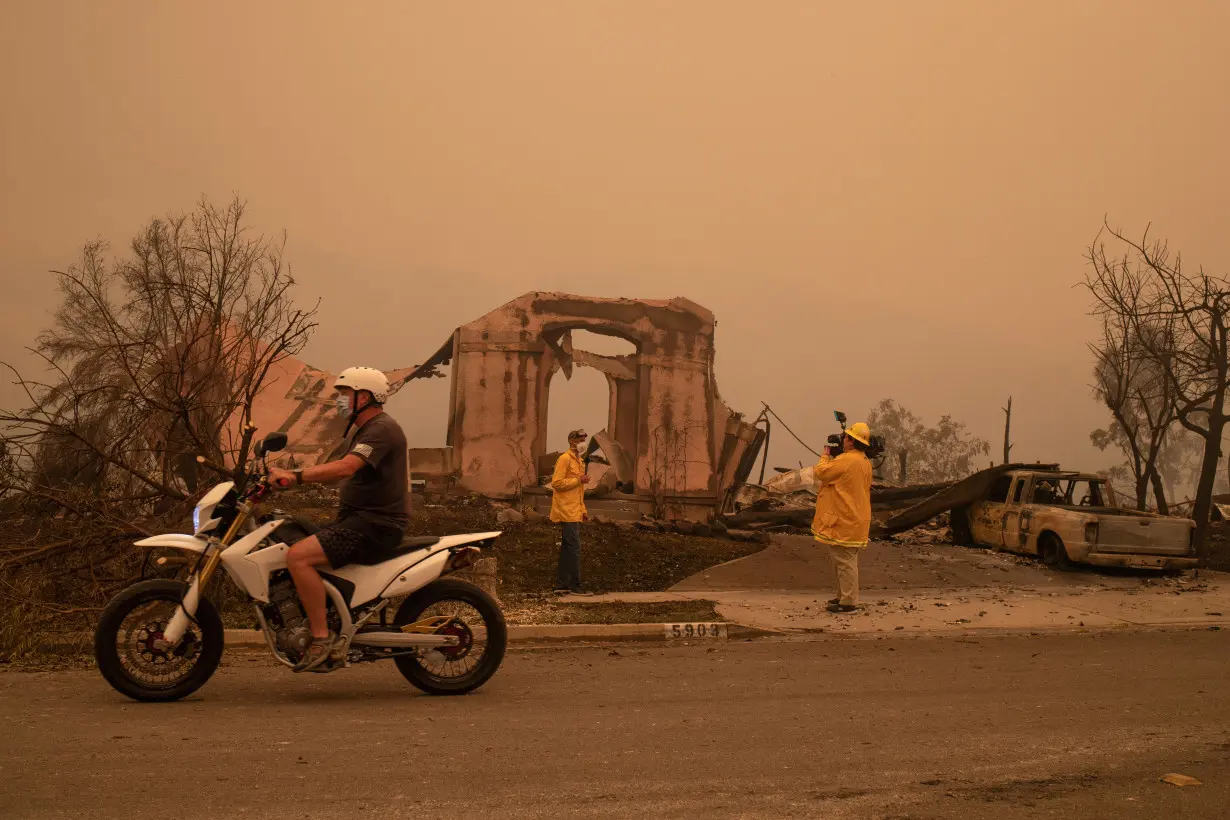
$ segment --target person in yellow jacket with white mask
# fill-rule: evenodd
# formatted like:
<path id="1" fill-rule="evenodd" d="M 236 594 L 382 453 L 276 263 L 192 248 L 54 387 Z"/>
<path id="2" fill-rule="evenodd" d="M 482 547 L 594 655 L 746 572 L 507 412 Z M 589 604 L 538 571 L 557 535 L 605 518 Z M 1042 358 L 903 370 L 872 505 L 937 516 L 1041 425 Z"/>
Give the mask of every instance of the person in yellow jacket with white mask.
<path id="1" fill-rule="evenodd" d="M 553 492 L 550 520 L 561 525 L 561 540 L 555 592 L 559 594 L 582 593 L 580 581 L 580 523 L 588 520 L 584 497 L 585 487 L 590 481 L 584 461 L 581 456 L 581 449 L 588 437 L 586 431 L 578 429 L 570 432 L 568 436 L 569 449 L 557 459 L 550 486 Z"/>
<path id="2" fill-rule="evenodd" d="M 859 554 L 868 544 L 871 519 L 870 493 L 873 470 L 866 453 L 871 441 L 871 433 L 866 423 L 858 422 L 846 430 L 842 442 L 842 452 L 834 457 L 831 447 L 825 447 L 825 454 L 813 469 L 817 492 L 816 513 L 812 528 L 815 539 L 828 547 L 838 579 L 839 597 L 827 602 L 829 612 L 846 613 L 856 611 L 858 602 L 858 568 Z"/>

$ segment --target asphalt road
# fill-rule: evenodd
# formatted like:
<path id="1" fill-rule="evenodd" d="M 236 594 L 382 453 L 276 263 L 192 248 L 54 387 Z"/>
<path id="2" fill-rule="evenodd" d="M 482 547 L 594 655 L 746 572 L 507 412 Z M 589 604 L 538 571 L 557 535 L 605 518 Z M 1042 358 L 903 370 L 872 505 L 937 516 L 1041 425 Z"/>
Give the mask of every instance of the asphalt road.
<path id="1" fill-rule="evenodd" d="M 656 645 L 514 651 L 488 687 L 466 698 L 434 698 L 417 694 L 387 665 L 300 677 L 243 656 L 235 656 L 195 698 L 178 704 L 144 705 L 128 702 L 92 673 L 0 673 L 0 815 L 7 817 L 135 818 L 308 817 L 516 817 L 1223 818 L 1230 803 L 1230 632 L 966 638 L 907 638 L 737 643 L 667 648 Z M 1198 777 L 1205 785 L 1181 789 L 1158 781 L 1168 771 Z"/>

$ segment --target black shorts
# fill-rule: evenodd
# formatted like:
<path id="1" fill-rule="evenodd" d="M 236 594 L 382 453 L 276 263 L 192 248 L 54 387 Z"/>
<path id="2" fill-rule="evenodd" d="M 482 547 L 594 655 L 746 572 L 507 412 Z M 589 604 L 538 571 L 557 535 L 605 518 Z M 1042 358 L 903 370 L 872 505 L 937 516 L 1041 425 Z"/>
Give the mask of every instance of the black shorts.
<path id="1" fill-rule="evenodd" d="M 402 529 L 374 524 L 357 516 L 347 516 L 320 529 L 316 536 L 331 567 L 335 569 L 351 563 L 374 563 L 379 561 L 380 557 L 399 546 L 403 537 Z"/>

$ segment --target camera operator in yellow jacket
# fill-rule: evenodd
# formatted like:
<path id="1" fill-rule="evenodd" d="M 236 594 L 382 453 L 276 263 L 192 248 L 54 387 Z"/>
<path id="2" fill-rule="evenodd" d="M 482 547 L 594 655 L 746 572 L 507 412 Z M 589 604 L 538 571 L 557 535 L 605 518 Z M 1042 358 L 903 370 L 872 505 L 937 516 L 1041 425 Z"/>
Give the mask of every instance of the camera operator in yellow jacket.
<path id="1" fill-rule="evenodd" d="M 812 470 L 817 489 L 816 512 L 812 528 L 815 539 L 828 547 L 837 576 L 839 596 L 829 601 L 827 608 L 830 612 L 847 613 L 856 611 L 858 602 L 858 564 L 860 551 L 868 545 L 871 520 L 871 506 L 870 493 L 873 470 L 866 453 L 871 441 L 871 433 L 866 423 L 858 422 L 845 431 L 842 441 L 842 452 L 834 457 L 831 447 L 825 447 L 825 454 Z"/>

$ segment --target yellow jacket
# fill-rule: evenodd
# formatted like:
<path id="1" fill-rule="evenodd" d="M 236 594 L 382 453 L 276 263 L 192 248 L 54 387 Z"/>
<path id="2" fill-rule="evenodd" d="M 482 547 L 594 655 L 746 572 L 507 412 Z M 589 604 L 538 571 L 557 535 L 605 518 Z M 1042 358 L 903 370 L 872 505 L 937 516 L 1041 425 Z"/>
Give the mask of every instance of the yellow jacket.
<path id="1" fill-rule="evenodd" d="M 580 481 L 580 476 L 585 475 L 585 468 L 579 456 L 572 450 L 568 450 L 557 459 L 551 483 L 553 495 L 550 517 L 551 522 L 579 522 L 587 520 L 587 512 L 584 500 L 584 486 Z"/>
<path id="2" fill-rule="evenodd" d="M 871 518 L 870 490 L 872 481 L 872 467 L 866 456 L 858 452 L 846 452 L 835 457 L 823 456 L 813 470 L 817 491 L 816 513 L 812 528 L 815 539 L 826 544 L 848 547 L 865 547 L 868 542 Z"/>

